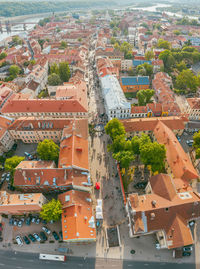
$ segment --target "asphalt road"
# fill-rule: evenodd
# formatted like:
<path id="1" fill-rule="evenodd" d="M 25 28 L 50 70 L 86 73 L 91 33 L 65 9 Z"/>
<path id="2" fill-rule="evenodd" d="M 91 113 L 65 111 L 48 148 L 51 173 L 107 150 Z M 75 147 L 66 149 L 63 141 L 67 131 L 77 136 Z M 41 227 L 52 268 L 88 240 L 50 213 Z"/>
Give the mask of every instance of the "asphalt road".
<path id="1" fill-rule="evenodd" d="M 26 253 L 20 252 L 6 251 L 0 250 L 0 268 L 9 269 L 54 269 L 58 268 L 77 269 L 83 268 L 84 269 L 95 269 L 93 268 L 102 269 L 100 268 L 107 269 L 112 269 L 110 268 L 119 269 L 132 269 L 130 268 L 139 269 L 170 269 L 168 268 L 177 269 L 188 269 L 188 268 L 192 269 L 196 268 L 194 264 L 177 263 L 161 263 L 149 262 L 127 261 L 110 259 L 106 259 L 77 257 L 67 257 L 67 262 L 49 261 L 45 261 L 39 260 L 39 254 Z"/>

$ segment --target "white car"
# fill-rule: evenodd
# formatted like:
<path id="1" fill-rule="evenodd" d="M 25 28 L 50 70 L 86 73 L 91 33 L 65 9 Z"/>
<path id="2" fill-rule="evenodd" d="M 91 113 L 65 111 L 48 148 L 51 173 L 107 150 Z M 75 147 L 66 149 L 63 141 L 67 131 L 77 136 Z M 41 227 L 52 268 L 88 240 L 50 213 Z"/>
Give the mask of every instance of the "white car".
<path id="1" fill-rule="evenodd" d="M 48 236 L 51 232 L 47 227 L 43 226 L 42 229 L 42 230 L 48 234 Z"/>
<path id="2" fill-rule="evenodd" d="M 21 237 L 19 235 L 17 236 L 16 237 L 16 241 L 19 246 L 23 246 L 23 242 Z"/>
<path id="3" fill-rule="evenodd" d="M 41 239 L 37 233 L 34 233 L 33 235 L 38 242 L 42 241 L 41 240 Z"/>

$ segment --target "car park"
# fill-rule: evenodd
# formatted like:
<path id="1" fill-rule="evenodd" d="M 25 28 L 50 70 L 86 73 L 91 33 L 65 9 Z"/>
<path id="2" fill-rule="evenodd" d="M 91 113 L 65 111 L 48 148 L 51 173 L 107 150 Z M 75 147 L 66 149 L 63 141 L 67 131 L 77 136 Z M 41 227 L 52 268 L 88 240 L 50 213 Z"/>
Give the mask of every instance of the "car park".
<path id="1" fill-rule="evenodd" d="M 36 241 L 35 237 L 31 234 L 29 234 L 28 237 L 32 242 L 35 242 Z"/>
<path id="2" fill-rule="evenodd" d="M 37 233 L 34 233 L 33 235 L 38 242 L 42 241 L 41 240 L 41 239 Z"/>
<path id="3" fill-rule="evenodd" d="M 27 245 L 30 244 L 30 241 L 27 236 L 24 236 L 23 239 L 24 241 Z"/>
<path id="4" fill-rule="evenodd" d="M 21 237 L 19 235 L 17 236 L 16 237 L 16 241 L 19 246 L 23 246 L 23 242 Z"/>
<path id="5" fill-rule="evenodd" d="M 51 232 L 45 225 L 44 227 L 43 225 L 42 230 L 45 232 L 49 235 Z"/>
<path id="6" fill-rule="evenodd" d="M 46 241 L 48 239 L 44 232 L 40 232 L 40 236 L 43 241 Z"/>
<path id="7" fill-rule="evenodd" d="M 59 240 L 59 236 L 58 235 L 54 230 L 52 233 L 55 240 Z"/>

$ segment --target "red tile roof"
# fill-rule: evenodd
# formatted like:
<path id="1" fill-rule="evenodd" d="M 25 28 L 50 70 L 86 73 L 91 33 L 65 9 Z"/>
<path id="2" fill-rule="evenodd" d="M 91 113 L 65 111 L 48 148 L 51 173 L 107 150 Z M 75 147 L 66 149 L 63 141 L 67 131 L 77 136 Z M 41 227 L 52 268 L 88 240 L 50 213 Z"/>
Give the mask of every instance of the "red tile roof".
<path id="1" fill-rule="evenodd" d="M 61 202 L 63 206 L 62 221 L 62 225 L 63 241 L 96 241 L 96 234 L 95 223 L 94 218 L 92 212 L 92 202 L 90 193 L 80 191 L 72 190 L 59 195 L 58 198 Z"/>
<path id="2" fill-rule="evenodd" d="M 27 99 L 19 100 L 11 99 L 13 100 L 8 100 L 3 107 L 1 111 L 3 113 L 24 113 L 39 112 L 37 113 L 46 112 L 46 113 L 57 112 L 61 113 L 68 112 L 87 112 L 87 108 L 85 108 L 81 105 L 80 101 L 75 99 L 65 100 L 42 99 Z"/>
<path id="3" fill-rule="evenodd" d="M 158 174 L 150 179 L 150 184 L 152 189 L 152 193 L 144 195 L 138 196 L 138 194 L 130 194 L 129 199 L 132 209 L 134 213 L 131 217 L 136 225 L 137 226 L 130 226 L 135 234 L 138 234 L 151 232 L 164 231 L 164 238 L 169 249 L 181 247 L 193 244 L 193 241 L 190 229 L 188 226 L 188 222 L 192 219 L 196 218 L 200 216 L 200 196 L 196 193 L 191 191 L 189 192 L 177 193 L 174 186 L 173 181 L 168 175 L 162 174 Z"/>

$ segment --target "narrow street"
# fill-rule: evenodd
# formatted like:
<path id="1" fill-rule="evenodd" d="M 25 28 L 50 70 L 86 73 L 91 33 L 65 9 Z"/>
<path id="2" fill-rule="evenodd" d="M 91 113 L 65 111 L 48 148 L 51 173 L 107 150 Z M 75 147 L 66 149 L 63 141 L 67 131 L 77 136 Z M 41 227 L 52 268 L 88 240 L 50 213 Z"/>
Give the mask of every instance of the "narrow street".
<path id="1" fill-rule="evenodd" d="M 120 184 L 115 161 L 113 159 L 111 154 L 107 152 L 107 146 L 109 138 L 104 132 L 102 135 L 96 133 L 93 139 L 90 136 L 89 141 L 89 154 L 90 162 L 91 176 L 94 185 L 96 181 L 101 183 L 101 187 L 100 191 L 95 190 L 94 194 L 96 198 L 103 199 L 104 217 L 104 226 L 111 226 L 121 222 L 124 218 L 125 214 L 122 196 Z M 105 113 L 105 110 L 102 96 L 100 87 L 97 86 L 97 79 L 96 68 L 93 67 L 93 64 L 89 64 L 88 76 L 89 80 L 89 114 L 90 116 L 89 121 L 90 123 L 93 119 L 95 124 L 98 124 L 100 119 L 100 114 Z M 89 62 L 91 62 L 94 56 L 95 52 L 94 50 L 90 51 Z"/>

